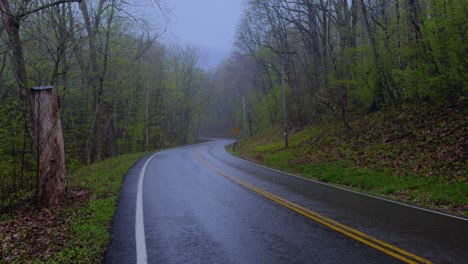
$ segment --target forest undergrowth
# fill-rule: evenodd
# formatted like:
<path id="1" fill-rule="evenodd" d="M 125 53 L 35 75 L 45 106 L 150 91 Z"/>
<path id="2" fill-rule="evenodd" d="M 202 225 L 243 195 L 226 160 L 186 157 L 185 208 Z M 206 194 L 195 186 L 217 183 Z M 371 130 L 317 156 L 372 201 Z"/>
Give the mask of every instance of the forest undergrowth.
<path id="1" fill-rule="evenodd" d="M 53 263 L 101 263 L 105 249 L 109 240 L 109 232 L 111 220 L 113 216 L 121 185 L 127 172 L 134 163 L 148 153 L 133 154 L 123 155 L 90 165 L 77 170 L 68 176 L 69 190 L 66 200 L 59 205 L 50 208 L 34 209 L 29 199 L 4 212 L 0 218 L 0 238 L 2 242 L 0 250 L 0 263 L 40 263 L 44 262 Z"/>
<path id="2" fill-rule="evenodd" d="M 280 128 L 266 130 L 249 139 L 240 143 L 237 153 L 243 157 L 262 164 L 306 177 L 376 195 L 463 216 L 468 216 L 468 177 L 467 173 L 468 157 L 468 121 L 465 107 L 462 102 L 454 106 L 438 108 L 432 106 L 428 103 L 412 104 L 377 112 L 356 114 L 350 120 L 351 129 L 347 130 L 337 122 L 323 122 L 291 133 L 289 148 L 284 148 L 284 142 Z"/>

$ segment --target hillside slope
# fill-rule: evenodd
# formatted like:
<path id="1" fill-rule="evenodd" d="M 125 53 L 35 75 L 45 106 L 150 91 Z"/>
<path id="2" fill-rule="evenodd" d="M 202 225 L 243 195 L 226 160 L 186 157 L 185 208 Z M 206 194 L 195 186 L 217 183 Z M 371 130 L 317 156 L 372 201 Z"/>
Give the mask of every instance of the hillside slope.
<path id="1" fill-rule="evenodd" d="M 274 129 L 260 133 L 253 138 L 240 143 L 238 153 L 242 156 L 275 168 L 299 174 L 311 178 L 382 196 L 461 215 L 468 215 L 468 177 L 467 173 L 468 155 L 468 121 L 464 105 L 439 109 L 435 109 L 428 104 L 406 106 L 368 114 L 357 115 L 351 119 L 351 130 L 345 130 L 338 121 L 313 125 L 290 135 L 290 147 L 285 150 L 281 129 Z"/>

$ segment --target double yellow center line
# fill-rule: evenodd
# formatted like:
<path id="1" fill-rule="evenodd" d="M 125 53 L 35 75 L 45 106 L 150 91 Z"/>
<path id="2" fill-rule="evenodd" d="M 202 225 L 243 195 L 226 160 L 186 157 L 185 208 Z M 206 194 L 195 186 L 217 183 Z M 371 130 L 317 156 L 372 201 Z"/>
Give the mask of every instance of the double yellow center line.
<path id="1" fill-rule="evenodd" d="M 407 263 L 432 263 L 425 259 L 411 253 L 389 244 L 340 223 L 336 221 L 321 215 L 315 212 L 276 195 L 259 188 L 237 178 L 219 169 L 211 164 L 200 156 L 199 151 L 200 147 L 195 150 L 195 156 L 199 161 L 212 170 L 223 176 L 248 189 L 273 201 L 311 219 L 332 229 L 354 239 L 378 250 L 398 259 Z"/>

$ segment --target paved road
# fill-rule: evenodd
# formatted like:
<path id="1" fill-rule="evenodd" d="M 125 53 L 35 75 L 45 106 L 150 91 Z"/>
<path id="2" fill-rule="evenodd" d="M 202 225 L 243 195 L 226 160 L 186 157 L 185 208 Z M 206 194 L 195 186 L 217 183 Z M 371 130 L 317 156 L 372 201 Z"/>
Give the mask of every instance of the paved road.
<path id="1" fill-rule="evenodd" d="M 231 141 L 217 140 L 212 142 L 173 149 L 140 160 L 129 172 L 123 185 L 112 225 L 111 241 L 105 256 L 105 263 L 197 263 L 418 263 L 468 263 L 468 221 L 344 190 L 267 169 L 250 163 L 228 154 L 223 147 Z"/>

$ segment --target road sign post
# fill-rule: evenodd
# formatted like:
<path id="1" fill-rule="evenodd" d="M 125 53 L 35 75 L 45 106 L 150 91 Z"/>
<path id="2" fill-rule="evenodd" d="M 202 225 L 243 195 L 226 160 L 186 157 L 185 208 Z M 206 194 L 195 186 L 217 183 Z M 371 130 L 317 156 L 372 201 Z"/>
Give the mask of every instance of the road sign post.
<path id="1" fill-rule="evenodd" d="M 236 127 L 235 126 L 232 130 L 232 131 L 234 135 L 236 140 L 233 145 L 233 151 L 235 151 L 236 146 L 238 139 L 238 135 L 239 129 Z"/>

